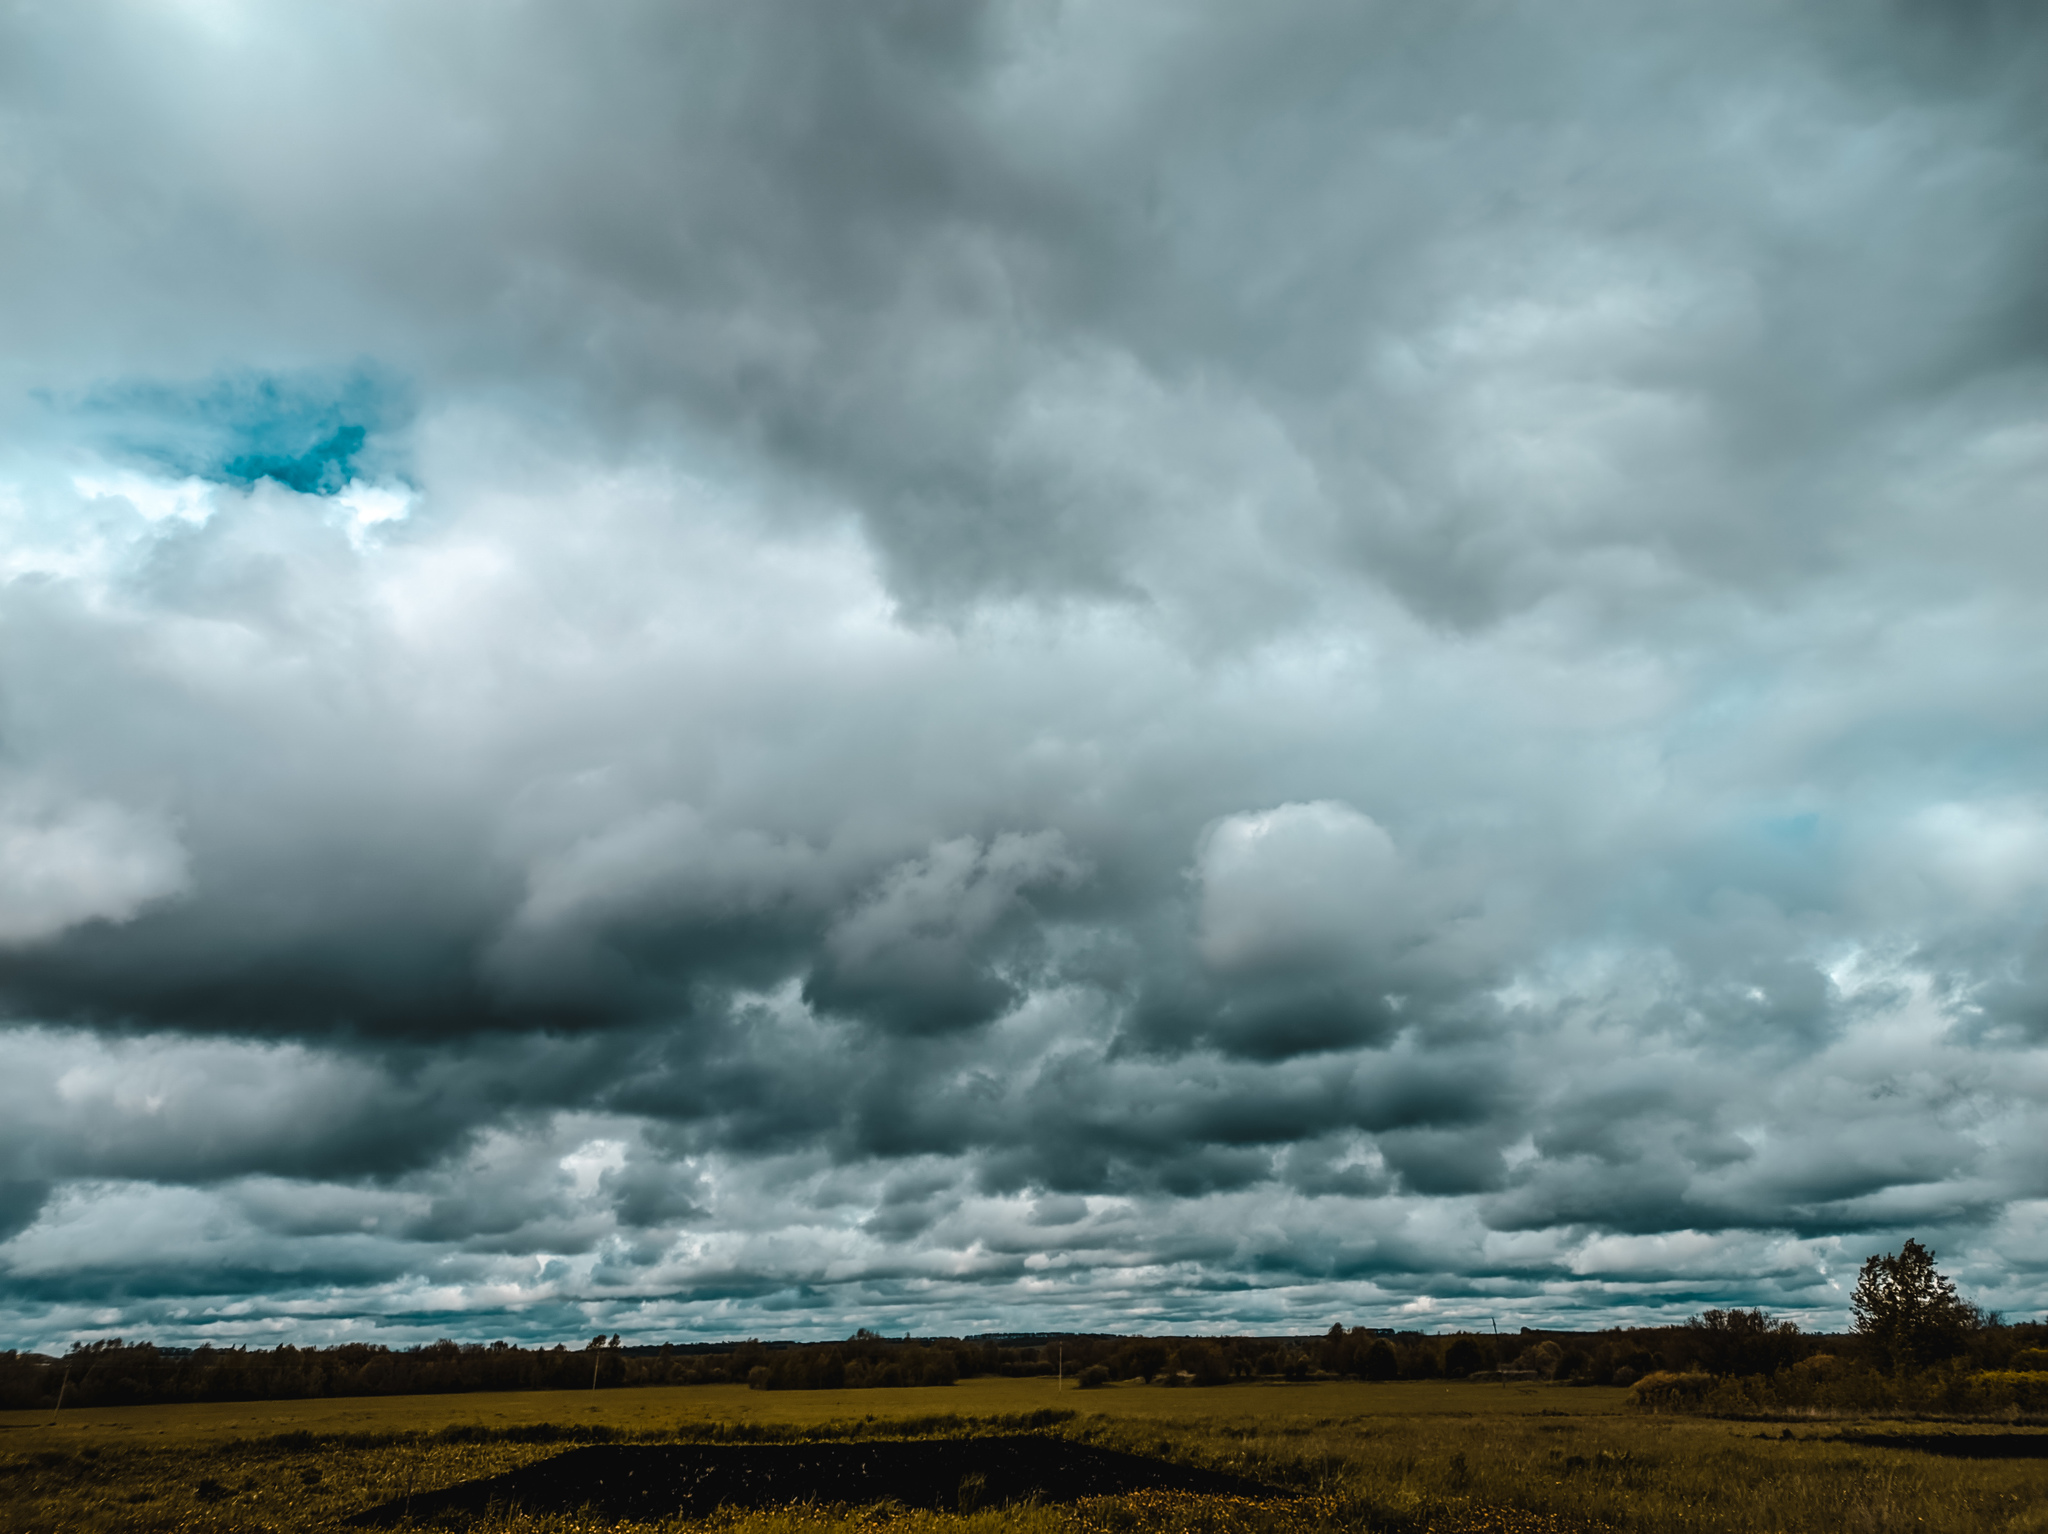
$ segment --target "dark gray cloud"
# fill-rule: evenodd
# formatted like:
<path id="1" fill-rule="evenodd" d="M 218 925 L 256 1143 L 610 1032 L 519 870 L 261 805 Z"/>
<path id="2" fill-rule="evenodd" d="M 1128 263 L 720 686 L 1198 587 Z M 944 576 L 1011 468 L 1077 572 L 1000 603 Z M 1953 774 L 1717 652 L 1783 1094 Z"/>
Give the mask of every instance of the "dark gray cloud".
<path id="1" fill-rule="evenodd" d="M 1831 1321 L 1866 1251 L 1918 1233 L 1992 1304 L 2036 1309 L 2048 1263 L 2040 949 L 2048 911 L 2048 722 L 2038 506 L 2048 485 L 2048 31 L 2028 6 L 1638 7 L 954 5 L 271 10 L 226 1 L 176 8 L 88 4 L 0 17 L 0 107 L 19 152 L 0 189 L 0 430 L 0 1315 L 27 1344 L 115 1329 L 267 1336 L 1104 1327 L 1640 1316 L 1752 1301 Z"/>

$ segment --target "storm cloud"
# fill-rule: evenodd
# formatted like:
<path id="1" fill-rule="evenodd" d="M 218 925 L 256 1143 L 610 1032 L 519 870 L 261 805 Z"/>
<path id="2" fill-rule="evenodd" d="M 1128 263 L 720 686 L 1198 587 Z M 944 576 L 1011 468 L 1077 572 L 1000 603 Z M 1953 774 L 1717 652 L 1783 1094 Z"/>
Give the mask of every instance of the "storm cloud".
<path id="1" fill-rule="evenodd" d="M 2023 5 L 1281 4 L 258 5 L 200 0 L 11 10 L 0 19 L 0 1341 L 646 1336 L 1457 1324 L 1598 1324 L 1737 1302 L 1838 1325 L 1861 1258 L 1915 1234 L 1986 1304 L 2032 1312 L 2048 1275 L 2048 378 L 2048 25 Z"/>

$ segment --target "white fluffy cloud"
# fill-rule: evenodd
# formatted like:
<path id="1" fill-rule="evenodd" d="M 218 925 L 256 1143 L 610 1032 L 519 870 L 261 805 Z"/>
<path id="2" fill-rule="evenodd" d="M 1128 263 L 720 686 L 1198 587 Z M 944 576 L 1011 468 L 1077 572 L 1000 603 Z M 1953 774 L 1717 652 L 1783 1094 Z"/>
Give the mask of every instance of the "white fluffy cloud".
<path id="1" fill-rule="evenodd" d="M 178 838 L 161 820 L 105 800 L 66 801 L 55 795 L 19 785 L 0 789 L 0 945 L 18 946 L 42 942 L 86 922 L 127 923 L 152 903 L 179 894 L 189 886 L 188 860 Z"/>
<path id="2" fill-rule="evenodd" d="M 1202 958 L 1221 971 L 1324 964 L 1391 947 L 1424 925 L 1411 888 L 1404 890 L 1398 854 L 1386 832 L 1369 817 L 1341 803 L 1321 801 L 1228 817 L 1207 831 L 1198 854 Z"/>

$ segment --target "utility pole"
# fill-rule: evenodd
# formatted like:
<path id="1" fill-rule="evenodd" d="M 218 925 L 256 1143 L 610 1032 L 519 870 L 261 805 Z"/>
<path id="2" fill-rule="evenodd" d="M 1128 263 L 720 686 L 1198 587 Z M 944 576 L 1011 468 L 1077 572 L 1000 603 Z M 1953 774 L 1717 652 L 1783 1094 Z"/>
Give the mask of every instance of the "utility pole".
<path id="1" fill-rule="evenodd" d="M 1063 1344 L 1059 1344 L 1057 1350 L 1058 1361 L 1056 1379 L 1056 1393 L 1063 1392 Z"/>

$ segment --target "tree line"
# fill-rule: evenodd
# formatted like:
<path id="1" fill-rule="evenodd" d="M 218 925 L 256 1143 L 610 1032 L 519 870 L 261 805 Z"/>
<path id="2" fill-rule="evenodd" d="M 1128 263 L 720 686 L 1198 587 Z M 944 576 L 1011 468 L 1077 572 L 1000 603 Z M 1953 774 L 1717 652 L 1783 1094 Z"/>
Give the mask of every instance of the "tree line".
<path id="1" fill-rule="evenodd" d="M 172 1350 L 116 1339 L 76 1345 L 63 1358 L 0 1352 L 0 1409 L 212 1401 L 485 1391 L 603 1389 L 686 1384 L 741 1384 L 762 1390 L 935 1386 L 970 1377 L 1063 1375 L 1084 1389 L 1121 1381 L 1194 1388 L 1250 1379 L 1538 1379 L 1578 1385 L 1635 1385 L 1646 1401 L 1708 1390 L 1702 1381 L 1761 1380 L 1747 1391 L 1882 1391 L 1878 1384 L 1942 1372 L 1959 1377 L 1993 1371 L 2048 1372 L 2048 1325 L 2007 1325 L 1961 1298 L 1927 1249 L 1910 1240 L 1899 1253 L 1874 1256 L 1864 1266 L 1854 1297 L 1855 1327 L 1848 1335 L 1809 1334 L 1760 1310 L 1709 1309 L 1677 1326 L 1616 1328 L 1590 1333 L 1543 1330 L 1433 1335 L 1334 1325 L 1322 1337 L 1153 1337 L 1057 1336 L 1040 1339 L 890 1339 L 866 1329 L 833 1343 L 740 1342 L 627 1348 L 619 1336 L 596 1336 L 578 1350 L 443 1341 L 398 1350 L 365 1342 L 318 1348 Z"/>
<path id="2" fill-rule="evenodd" d="M 1934 1251 L 1909 1239 L 1899 1252 L 1872 1255 L 1863 1266 L 1852 1299 L 1854 1326 L 1848 1337 L 1803 1336 L 1796 1326 L 1755 1311 L 1709 1311 L 1689 1321 L 1690 1356 L 1671 1360 L 1633 1386 L 1638 1409 L 1770 1417 L 1787 1412 L 1908 1410 L 1982 1415 L 2048 1409 L 2048 1324 L 2010 1324 L 1960 1295 L 1954 1282 L 1937 1269 Z"/>
<path id="3" fill-rule="evenodd" d="M 942 1385 L 968 1376 L 1055 1373 L 1058 1345 L 1013 1347 L 977 1340 L 894 1341 L 864 1330 L 842 1343 L 797 1344 L 751 1340 L 721 1344 L 627 1348 L 620 1337 L 595 1336 L 580 1349 L 441 1341 L 401 1349 L 359 1342 L 323 1347 L 167 1349 L 113 1339 L 75 1345 L 62 1358 L 0 1351 L 0 1409 L 79 1407 L 181 1402 L 499 1391 L 608 1389 L 681 1384 L 745 1384 L 761 1389 L 876 1387 Z"/>

